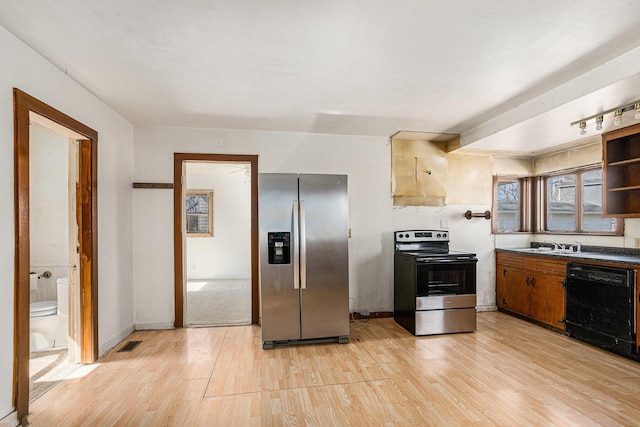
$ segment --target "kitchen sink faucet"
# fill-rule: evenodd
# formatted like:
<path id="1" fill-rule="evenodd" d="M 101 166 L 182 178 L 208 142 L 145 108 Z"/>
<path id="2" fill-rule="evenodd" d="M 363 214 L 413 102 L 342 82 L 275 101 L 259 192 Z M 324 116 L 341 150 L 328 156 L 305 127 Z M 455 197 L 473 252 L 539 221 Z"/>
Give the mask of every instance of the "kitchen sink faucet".
<path id="1" fill-rule="evenodd" d="M 575 252 L 580 253 L 581 251 L 582 243 L 578 241 L 575 241 L 576 245 L 571 245 L 570 248 L 573 252 L 575 246 Z"/>
<path id="2" fill-rule="evenodd" d="M 553 250 L 564 249 L 565 249 L 565 246 L 563 245 L 561 245 L 553 241 L 551 241 L 545 240 L 544 243 L 549 243 L 553 244 Z"/>

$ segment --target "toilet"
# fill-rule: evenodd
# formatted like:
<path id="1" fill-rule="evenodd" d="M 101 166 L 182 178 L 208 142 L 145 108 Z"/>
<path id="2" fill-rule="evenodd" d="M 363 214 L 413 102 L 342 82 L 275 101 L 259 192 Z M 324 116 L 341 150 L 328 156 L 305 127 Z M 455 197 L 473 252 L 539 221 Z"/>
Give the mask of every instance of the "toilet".
<path id="1" fill-rule="evenodd" d="M 68 277 L 64 277 L 57 280 L 57 299 L 53 300 L 30 303 L 30 351 L 42 351 L 63 348 L 67 347 L 68 343 Z"/>

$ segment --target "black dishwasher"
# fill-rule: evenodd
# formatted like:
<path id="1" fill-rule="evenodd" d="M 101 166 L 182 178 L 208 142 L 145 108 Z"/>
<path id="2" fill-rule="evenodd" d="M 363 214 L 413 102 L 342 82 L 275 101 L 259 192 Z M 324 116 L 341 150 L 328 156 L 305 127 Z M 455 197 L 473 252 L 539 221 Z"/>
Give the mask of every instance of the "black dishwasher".
<path id="1" fill-rule="evenodd" d="M 576 263 L 567 263 L 566 297 L 566 316 L 565 320 L 566 330 L 570 336 L 619 354 L 629 357 L 636 353 L 635 338 L 635 273 L 633 269 L 607 267 Z"/>

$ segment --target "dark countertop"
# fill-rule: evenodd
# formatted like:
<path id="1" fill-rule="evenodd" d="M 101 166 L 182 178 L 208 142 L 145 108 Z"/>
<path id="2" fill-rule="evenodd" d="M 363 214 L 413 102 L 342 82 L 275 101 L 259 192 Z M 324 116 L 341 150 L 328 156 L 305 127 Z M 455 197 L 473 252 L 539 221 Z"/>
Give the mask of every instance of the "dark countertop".
<path id="1" fill-rule="evenodd" d="M 555 251 L 543 245 L 532 243 L 532 247 L 526 248 L 496 248 L 497 251 L 516 253 L 524 255 L 529 255 L 546 257 L 575 262 L 585 261 L 586 262 L 598 262 L 612 264 L 617 264 L 636 267 L 640 267 L 640 250 L 634 249 L 607 247 L 587 246 L 583 246 L 581 252 Z"/>

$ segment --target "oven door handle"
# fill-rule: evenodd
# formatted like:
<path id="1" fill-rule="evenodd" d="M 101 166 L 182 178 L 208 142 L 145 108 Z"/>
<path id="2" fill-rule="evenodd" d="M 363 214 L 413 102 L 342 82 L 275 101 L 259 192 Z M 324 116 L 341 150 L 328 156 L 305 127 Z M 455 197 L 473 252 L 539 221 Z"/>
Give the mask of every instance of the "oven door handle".
<path id="1" fill-rule="evenodd" d="M 436 258 L 428 258 L 426 259 L 418 259 L 419 262 L 426 264 L 430 264 L 451 263 L 462 263 L 477 262 L 477 259 L 473 258 L 457 259 L 450 259 L 442 258 L 444 259 Z"/>

